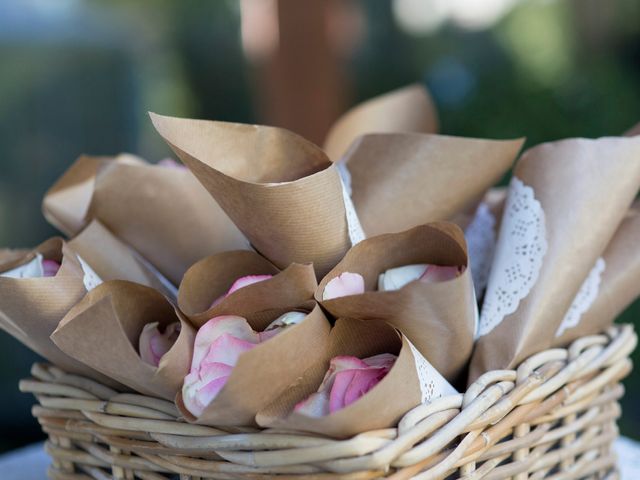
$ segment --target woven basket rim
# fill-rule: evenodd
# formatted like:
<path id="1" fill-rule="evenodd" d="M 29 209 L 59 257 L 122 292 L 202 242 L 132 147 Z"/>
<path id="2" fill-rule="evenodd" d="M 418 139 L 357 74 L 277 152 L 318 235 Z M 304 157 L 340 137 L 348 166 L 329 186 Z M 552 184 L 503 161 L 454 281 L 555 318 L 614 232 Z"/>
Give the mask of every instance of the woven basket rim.
<path id="1" fill-rule="evenodd" d="M 632 325 L 614 325 L 602 334 L 579 338 L 567 348 L 548 349 L 529 358 L 515 370 L 491 371 L 481 376 L 463 393 L 443 397 L 409 410 L 394 428 L 366 432 L 342 441 L 309 433 L 242 427 L 213 427 L 189 424 L 179 419 L 179 413 L 172 402 L 133 393 L 119 393 L 95 381 L 67 373 L 52 365 L 34 364 L 31 378 L 20 381 L 20 391 L 34 393 L 40 403 L 32 411 L 48 435 L 47 450 L 54 459 L 51 478 L 71 478 L 72 473 L 98 479 L 105 471 L 112 471 L 115 478 L 167 478 L 161 474 L 177 474 L 184 478 L 237 478 L 238 474 L 258 478 L 271 478 L 275 475 L 296 478 L 447 478 L 529 478 L 581 478 L 594 471 L 603 477 L 615 474 L 615 457 L 608 448 L 618 435 L 615 423 L 621 412 L 617 401 L 625 391 L 619 383 L 633 368 L 629 356 L 638 342 Z"/>

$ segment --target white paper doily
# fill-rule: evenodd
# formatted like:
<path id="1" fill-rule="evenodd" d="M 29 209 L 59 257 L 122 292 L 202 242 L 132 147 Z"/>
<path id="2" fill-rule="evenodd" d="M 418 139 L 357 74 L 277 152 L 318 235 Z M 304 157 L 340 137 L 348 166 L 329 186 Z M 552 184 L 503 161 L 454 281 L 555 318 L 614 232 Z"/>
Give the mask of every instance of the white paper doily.
<path id="1" fill-rule="evenodd" d="M 38 278 L 44 276 L 43 263 L 43 256 L 38 253 L 32 260 L 27 263 L 5 272 L 0 273 L 0 277 L 13 278 L 17 279 L 24 278 Z"/>
<path id="2" fill-rule="evenodd" d="M 555 335 L 557 337 L 561 336 L 566 330 L 576 327 L 579 323 L 582 316 L 591 306 L 595 300 L 597 296 L 601 282 L 601 278 L 607 264 L 603 258 L 598 259 L 581 286 L 565 316 Z"/>
<path id="3" fill-rule="evenodd" d="M 531 187 L 526 185 L 518 177 L 513 177 L 510 185 L 499 235 L 480 318 L 479 336 L 489 334 L 506 316 L 515 312 L 521 300 L 527 296 L 537 280 L 547 249 L 546 229 L 544 212 Z"/>
<path id="4" fill-rule="evenodd" d="M 83 282 L 85 287 L 87 291 L 91 291 L 98 286 L 103 283 L 102 279 L 98 275 L 92 268 L 89 264 L 84 261 L 80 256 L 77 256 L 78 259 L 84 274 L 83 278 Z"/>
<path id="5" fill-rule="evenodd" d="M 473 280 L 475 292 L 477 297 L 481 297 L 487 285 L 496 244 L 496 220 L 494 216 L 486 203 L 482 202 L 478 207 L 472 220 L 465 230 L 465 235 L 468 248 L 471 272 Z"/>
<path id="6" fill-rule="evenodd" d="M 345 208 L 348 231 L 352 246 L 355 245 L 366 238 L 365 234 L 360 222 L 351 197 L 351 175 L 344 161 L 336 164 L 341 179 L 344 204 Z"/>
<path id="7" fill-rule="evenodd" d="M 433 400 L 441 397 L 458 393 L 456 389 L 440 374 L 416 348 L 412 343 L 408 341 L 410 347 L 413 355 L 417 374 L 419 379 L 422 398 L 422 403 L 427 403 Z"/>

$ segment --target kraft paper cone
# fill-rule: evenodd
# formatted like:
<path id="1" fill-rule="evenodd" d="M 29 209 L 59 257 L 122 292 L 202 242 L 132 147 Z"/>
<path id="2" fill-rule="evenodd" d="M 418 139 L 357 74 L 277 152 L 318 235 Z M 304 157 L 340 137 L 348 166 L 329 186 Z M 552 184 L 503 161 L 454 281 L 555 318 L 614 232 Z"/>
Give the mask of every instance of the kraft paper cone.
<path id="1" fill-rule="evenodd" d="M 477 310 L 463 233 L 455 224 L 442 222 L 417 227 L 402 233 L 382 235 L 370 238 L 353 247 L 344 258 L 320 283 L 315 297 L 334 317 L 367 320 L 383 320 L 396 327 L 447 380 L 454 383 L 465 368 L 472 352 L 477 316 Z M 463 273 L 455 279 L 443 282 L 429 283 L 414 281 L 396 291 L 376 291 L 379 274 L 391 268 L 420 263 L 466 267 Z M 328 282 L 344 272 L 359 273 L 365 280 L 365 293 L 322 301 L 322 294 Z"/>
<path id="2" fill-rule="evenodd" d="M 12 249 L 2 248 L 0 251 L 0 265 L 6 265 L 4 264 L 14 263 L 19 260 L 25 257 L 29 252 L 29 250 L 23 249 Z"/>
<path id="3" fill-rule="evenodd" d="M 97 177 L 88 216 L 99 220 L 117 237 L 138 252 L 174 284 L 179 284 L 185 271 L 195 262 L 209 255 L 224 251 L 250 248 L 248 241 L 188 169 L 171 168 L 140 162 L 136 164 L 113 163 L 101 169 Z"/>
<path id="4" fill-rule="evenodd" d="M 256 253 L 247 251 L 234 251 L 220 254 L 205 258 L 191 267 L 185 275 L 178 294 L 178 304 L 181 310 L 193 324 L 199 327 L 212 318 L 222 315 L 255 315 L 259 312 L 268 312 L 274 309 L 291 309 L 312 298 L 317 286 L 313 265 L 293 264 L 281 272 L 272 264 Z M 241 288 L 222 300 L 213 307 L 213 302 L 224 295 L 238 278 L 251 275 L 263 275 L 272 274 L 272 278 Z"/>
<path id="5" fill-rule="evenodd" d="M 372 133 L 411 132 L 434 133 L 438 130 L 438 121 L 437 114 L 433 101 L 424 86 L 419 84 L 413 84 L 370 99 L 355 106 L 340 117 L 332 126 L 325 141 L 323 149 L 333 161 L 338 161 L 344 154 L 355 139 L 362 135 Z"/>
<path id="6" fill-rule="evenodd" d="M 156 129 L 178 156 L 189 168 L 239 228 L 249 239 L 256 250 L 282 269 L 293 263 L 313 263 L 320 277 L 338 262 L 351 245 L 342 186 L 337 168 L 317 146 L 288 131 L 272 127 L 175 118 L 150 114 Z"/>
<path id="7" fill-rule="evenodd" d="M 288 311 L 294 310 L 308 312 L 307 316 L 298 324 L 288 327 L 281 333 L 241 355 L 224 387 L 197 419 L 184 407 L 181 391 L 176 398 L 176 404 L 186 420 L 192 423 L 217 426 L 228 425 L 255 425 L 255 417 L 256 413 L 282 394 L 285 389 L 308 369 L 322 359 L 326 351 L 330 328 L 330 324 L 319 307 L 313 301 L 303 302 L 294 309 L 288 308 L 273 310 L 268 317 L 261 312 L 256 316 L 246 315 L 248 322 L 255 331 L 262 331 L 274 320 Z"/>
<path id="8" fill-rule="evenodd" d="M 178 290 L 155 273 L 147 265 L 132 249 L 117 238 L 97 220 L 93 220 L 82 232 L 66 244 L 64 251 L 77 255 L 90 266 L 102 281 L 115 280 L 126 280 L 148 286 L 156 289 L 175 300 Z"/>
<path id="9" fill-rule="evenodd" d="M 409 343 L 406 337 L 402 337 L 391 327 L 383 322 L 339 319 L 331 331 L 328 348 L 322 361 L 317 363 L 287 389 L 285 393 L 257 414 L 256 421 L 263 427 L 313 432 L 339 438 L 349 437 L 362 432 L 395 426 L 401 417 L 413 407 L 443 395 L 457 393 L 432 368 Z M 372 390 L 347 407 L 323 417 L 312 417 L 295 412 L 294 408 L 297 403 L 306 399 L 318 389 L 333 357 L 341 355 L 355 356 L 361 359 L 384 353 L 390 353 L 398 356 L 392 369 Z M 429 369 L 434 374 L 429 380 L 418 372 L 424 373 Z M 427 398 L 425 389 L 432 388 L 433 396 Z"/>
<path id="10" fill-rule="evenodd" d="M 51 337 L 55 344 L 68 355 L 142 394 L 173 400 L 189 370 L 195 335 L 195 329 L 180 314 L 163 295 L 151 288 L 125 281 L 110 281 L 102 284 L 90 292 L 64 317 Z M 141 360 L 137 348 L 140 334 L 146 324 L 156 322 L 164 327 L 178 320 L 181 324 L 180 334 L 174 345 L 162 358 L 157 368 Z"/>
<path id="11" fill-rule="evenodd" d="M 124 154 L 116 157 L 94 156 L 80 156 L 68 170 L 54 184 L 45 194 L 42 206 L 43 213 L 48 222 L 69 237 L 74 236 L 84 228 L 88 222 L 87 215 L 94 189 L 96 175 L 101 168 L 111 163 L 129 163 L 133 164 L 143 162 L 136 157 Z"/>
<path id="12" fill-rule="evenodd" d="M 615 232 L 640 186 L 640 137 L 595 139 L 571 139 L 542 144 L 527 151 L 516 166 L 510 187 L 480 321 L 479 337 L 472 362 L 470 382 L 488 370 L 514 367 L 530 355 L 550 347 L 556 331 L 584 280 Z"/>
<path id="13" fill-rule="evenodd" d="M 496 183 L 512 165 L 523 143 L 523 139 L 511 140 L 489 140 L 411 133 L 397 134 L 367 134 L 355 142 L 345 156 L 346 165 L 351 175 L 352 200 L 365 233 L 370 236 L 385 233 L 399 232 L 429 222 L 450 219 L 457 213 L 473 206 L 486 190 Z"/>
<path id="14" fill-rule="evenodd" d="M 68 356 L 59 349 L 49 338 L 63 317 L 84 295 L 86 291 L 83 282 L 82 269 L 74 256 L 63 256 L 62 251 L 64 243 L 61 238 L 55 237 L 46 241 L 20 259 L 15 259 L 0 265 L 0 272 L 5 272 L 33 260 L 40 253 L 44 258 L 61 262 L 61 266 L 57 274 L 53 277 L 25 278 L 20 279 L 0 277 L 0 326 L 39 355 L 68 372 L 85 376 L 110 386 L 119 387 L 116 382 Z"/>
<path id="15" fill-rule="evenodd" d="M 640 250 L 637 245 L 640 238 L 640 209 L 632 209 L 622 222 L 603 254 L 590 273 L 573 302 L 570 311 L 557 331 L 553 346 L 566 346 L 579 337 L 603 332 L 625 308 L 640 295 Z"/>

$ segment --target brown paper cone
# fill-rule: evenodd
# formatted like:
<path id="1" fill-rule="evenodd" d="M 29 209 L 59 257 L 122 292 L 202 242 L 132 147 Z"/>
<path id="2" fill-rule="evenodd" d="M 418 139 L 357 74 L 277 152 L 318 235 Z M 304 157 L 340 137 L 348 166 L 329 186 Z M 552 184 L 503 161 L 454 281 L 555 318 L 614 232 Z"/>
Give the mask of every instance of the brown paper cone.
<path id="1" fill-rule="evenodd" d="M 489 282 L 482 309 L 478 340 L 472 361 L 470 382 L 488 370 L 514 367 L 528 356 L 551 346 L 554 334 L 587 275 L 615 232 L 640 186 L 640 138 L 611 138 L 594 140 L 572 139 L 543 144 L 526 152 L 516 167 L 510 187 Z"/>
<path id="2" fill-rule="evenodd" d="M 438 129 L 438 121 L 436 109 L 430 96 L 426 89 L 421 84 L 413 84 L 368 100 L 355 106 L 340 117 L 332 126 L 325 141 L 323 149 L 333 161 L 338 161 L 345 153 L 350 145 L 357 137 L 371 133 L 414 132 L 427 133 L 435 133 Z"/>
<path id="3" fill-rule="evenodd" d="M 181 310 L 194 325 L 200 327 L 212 318 L 222 315 L 255 316 L 257 312 L 268 312 L 274 309 L 291 309 L 313 298 L 317 283 L 312 265 L 293 264 L 281 272 L 270 262 L 254 252 L 246 251 L 235 251 L 210 256 L 193 265 L 186 273 L 179 289 L 178 304 Z M 213 302 L 225 294 L 236 280 L 242 276 L 272 274 L 273 278 L 237 290 L 214 306 Z"/>
<path id="4" fill-rule="evenodd" d="M 127 280 L 154 288 L 175 300 L 176 289 L 159 278 L 154 272 L 150 270 L 135 252 L 116 237 L 97 220 L 93 220 L 82 232 L 66 244 L 64 251 L 80 256 L 103 281 L 114 280 Z"/>
<path id="5" fill-rule="evenodd" d="M 401 134 L 378 134 L 366 135 L 355 142 L 345 156 L 346 165 L 351 175 L 352 199 L 366 235 L 397 232 L 429 222 L 450 219 L 457 213 L 473 206 L 486 190 L 497 182 L 511 166 L 523 143 L 523 139 L 505 141 L 476 139 L 435 135 L 405 133 Z"/>
<path id="6" fill-rule="evenodd" d="M 281 333 L 241 355 L 224 387 L 199 417 L 195 418 L 183 405 L 181 391 L 176 398 L 176 404 L 186 420 L 193 423 L 216 426 L 225 425 L 255 425 L 255 417 L 256 413 L 282 394 L 285 389 L 308 369 L 324 357 L 330 330 L 330 325 L 320 308 L 312 301 L 300 303 L 295 310 L 311 312 L 299 324 L 288 327 Z M 245 315 L 253 330 L 261 331 L 280 315 L 293 309 L 287 308 L 272 311 L 267 317 L 261 312 L 257 316 Z"/>
<path id="7" fill-rule="evenodd" d="M 133 164 L 143 162 L 136 157 L 127 154 L 114 157 L 81 156 L 74 163 L 52 187 L 45 194 L 42 206 L 43 214 L 49 223 L 68 236 L 74 236 L 88 224 L 87 214 L 93 193 L 96 175 L 101 168 L 111 163 L 129 163 Z"/>
<path id="8" fill-rule="evenodd" d="M 257 422 L 264 427 L 278 428 L 313 432 L 339 438 L 348 437 L 362 432 L 394 426 L 405 413 L 425 400 L 417 365 L 424 359 L 417 360 L 406 337 L 401 337 L 394 329 L 384 322 L 339 319 L 332 330 L 329 339 L 329 344 L 324 359 L 305 372 L 302 377 L 288 388 L 285 393 L 257 414 Z M 322 417 L 313 417 L 294 412 L 295 405 L 317 391 L 333 357 L 340 355 L 354 356 L 363 359 L 380 353 L 390 353 L 398 356 L 394 365 L 387 375 L 369 392 L 352 404 L 332 414 Z M 450 385 L 438 385 L 433 389 L 446 394 L 455 392 Z"/>
<path id="9" fill-rule="evenodd" d="M 7 271 L 30 261 L 39 253 L 45 258 L 61 262 L 61 266 L 55 277 L 23 278 L 19 279 L 0 277 L 0 326 L 41 356 L 68 372 L 86 376 L 108 385 L 118 387 L 117 383 L 68 356 L 55 346 L 49 337 L 65 314 L 84 296 L 85 292 L 81 268 L 73 256 L 63 256 L 62 251 L 64 243 L 61 238 L 55 237 L 46 241 L 20 259 L 13 258 L 8 262 L 0 265 L 0 272 Z"/>
<path id="10" fill-rule="evenodd" d="M 118 162 L 104 167 L 98 174 L 88 216 L 99 220 L 117 237 L 138 252 L 174 284 L 179 284 L 186 269 L 202 258 L 221 251 L 249 248 L 247 240 L 192 174 L 186 169 L 169 168 L 144 162 L 129 164 Z"/>
<path id="11" fill-rule="evenodd" d="M 173 400 L 189 370 L 195 335 L 195 330 L 179 313 L 162 294 L 148 287 L 125 281 L 108 281 L 97 287 L 86 295 L 64 318 L 51 337 L 57 346 L 70 356 L 76 359 L 142 394 Z M 157 368 L 143 361 L 137 350 L 140 334 L 147 323 L 158 322 L 162 327 L 179 320 L 181 324 L 181 331 L 175 344 L 162 358 Z"/>
<path id="12" fill-rule="evenodd" d="M 613 323 L 614 319 L 631 303 L 640 295 L 640 251 L 637 244 L 640 239 L 640 210 L 632 209 L 624 219 L 604 252 L 602 256 L 604 270 L 599 279 L 600 283 L 592 291 L 595 295 L 593 301 L 581 315 L 578 310 L 575 326 L 557 330 L 554 346 L 564 346 L 569 344 L 574 340 L 582 336 L 600 333 Z"/>
<path id="13" fill-rule="evenodd" d="M 258 251 L 283 270 L 291 263 L 312 263 L 320 277 L 337 263 L 351 245 L 349 235 L 341 181 L 337 169 L 319 148 L 291 132 L 279 128 L 174 118 L 151 114 L 155 128 L 180 158 L 191 170 Z"/>
<path id="14" fill-rule="evenodd" d="M 473 347 L 477 310 L 463 233 L 457 226 L 451 223 L 442 222 L 417 227 L 402 233 L 382 235 L 370 238 L 353 247 L 344 258 L 320 283 L 315 298 L 333 315 L 338 318 L 370 320 L 376 319 L 383 320 L 394 326 L 412 342 L 424 357 L 450 382 L 455 382 L 466 366 Z M 420 263 L 443 265 L 465 266 L 464 272 L 454 280 L 434 283 L 412 282 L 397 291 L 376 291 L 378 275 L 391 268 Z M 322 293 L 328 282 L 344 272 L 358 273 L 364 277 L 366 293 L 322 301 Z"/>
<path id="15" fill-rule="evenodd" d="M 11 263 L 15 263 L 18 260 L 22 259 L 29 254 L 29 250 L 25 249 L 10 249 L 4 248 L 0 250 L 0 266 L 7 265 Z"/>

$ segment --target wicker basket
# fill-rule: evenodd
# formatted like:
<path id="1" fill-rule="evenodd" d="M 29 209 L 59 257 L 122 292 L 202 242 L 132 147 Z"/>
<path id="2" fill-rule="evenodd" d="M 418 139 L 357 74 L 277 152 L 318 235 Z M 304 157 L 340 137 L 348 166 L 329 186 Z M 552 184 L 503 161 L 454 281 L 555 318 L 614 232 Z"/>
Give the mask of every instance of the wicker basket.
<path id="1" fill-rule="evenodd" d="M 612 444 L 618 434 L 616 420 L 620 414 L 619 398 L 624 394 L 620 381 L 633 368 L 629 357 L 638 340 L 630 325 L 612 327 L 605 334 L 581 338 L 567 349 L 549 349 L 530 358 L 517 369 L 488 372 L 462 394 L 445 397 L 409 411 L 395 428 L 364 433 L 348 440 L 337 440 L 306 434 L 246 428 L 224 429 L 192 425 L 180 421 L 175 406 L 166 401 L 135 394 L 120 394 L 95 382 L 65 373 L 54 367 L 37 364 L 32 369 L 33 378 L 20 382 L 21 391 L 34 393 L 40 403 L 32 409 L 49 438 L 45 448 L 53 460 L 49 473 L 52 479 L 233 479 L 237 478 L 320 479 L 416 478 L 423 479 L 460 478 L 469 479 L 547 479 L 618 478 Z"/>

